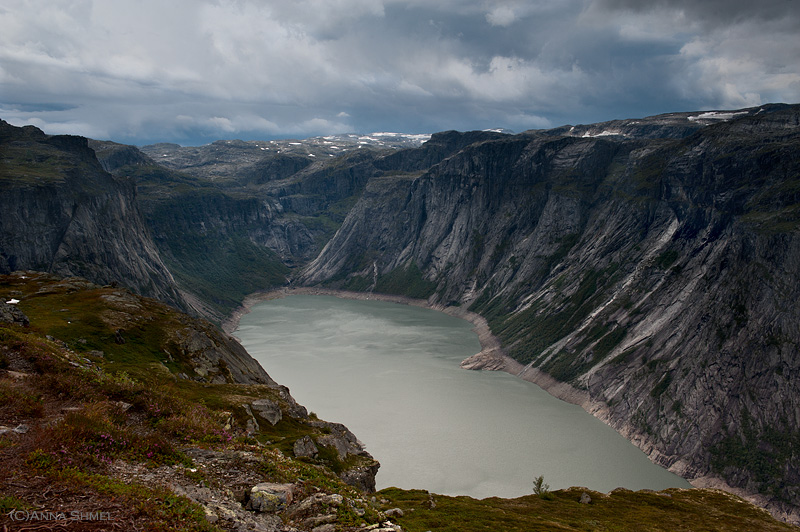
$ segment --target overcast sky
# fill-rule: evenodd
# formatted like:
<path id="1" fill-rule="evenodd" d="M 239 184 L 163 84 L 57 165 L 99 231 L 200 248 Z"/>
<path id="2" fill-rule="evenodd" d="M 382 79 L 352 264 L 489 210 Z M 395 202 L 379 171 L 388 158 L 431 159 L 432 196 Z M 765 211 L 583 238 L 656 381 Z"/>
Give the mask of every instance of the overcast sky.
<path id="1" fill-rule="evenodd" d="M 800 0 L 282 0 L 2 0 L 0 7 L 0 117 L 15 125 L 35 124 L 49 133 L 69 133 L 139 145 L 162 141 L 196 145 L 219 139 L 265 139 L 351 132 L 396 131 L 414 133 L 503 127 L 516 131 L 680 111 L 741 108 L 769 102 L 800 102 Z"/>

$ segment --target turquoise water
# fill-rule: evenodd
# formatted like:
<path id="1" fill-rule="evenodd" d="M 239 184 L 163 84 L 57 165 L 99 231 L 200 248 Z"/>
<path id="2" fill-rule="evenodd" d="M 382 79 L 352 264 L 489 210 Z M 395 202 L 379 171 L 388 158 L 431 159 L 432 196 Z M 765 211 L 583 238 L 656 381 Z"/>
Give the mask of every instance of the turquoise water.
<path id="1" fill-rule="evenodd" d="M 439 494 L 512 497 L 532 493 L 532 479 L 542 474 L 552 490 L 578 485 L 604 492 L 620 487 L 636 490 L 690 487 L 687 481 L 650 462 L 642 452 L 610 428 L 578 407 L 553 398 L 539 387 L 505 373 L 461 370 L 460 361 L 481 349 L 470 323 L 432 310 L 387 302 L 347 300 L 328 296 L 294 296 L 258 303 L 242 320 L 235 334 L 275 381 L 288 386 L 296 400 L 326 420 L 345 423 L 382 465 L 377 477 L 378 489 L 390 486 L 425 489 Z"/>

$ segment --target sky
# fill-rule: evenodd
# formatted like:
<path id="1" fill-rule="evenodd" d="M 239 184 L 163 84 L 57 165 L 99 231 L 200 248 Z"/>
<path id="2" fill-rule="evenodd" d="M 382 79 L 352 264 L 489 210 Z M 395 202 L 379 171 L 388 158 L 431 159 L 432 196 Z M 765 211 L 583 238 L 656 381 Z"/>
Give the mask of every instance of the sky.
<path id="1" fill-rule="evenodd" d="M 736 109 L 773 102 L 800 103 L 800 0 L 104 0 L 1 0 L 0 5 L 0 117 L 13 125 L 32 124 L 51 134 L 73 134 L 137 145 L 166 142 L 197 146 L 219 139 L 263 140 L 332 134 L 390 131 L 410 133 L 498 128 L 520 131 L 684 111 Z"/>

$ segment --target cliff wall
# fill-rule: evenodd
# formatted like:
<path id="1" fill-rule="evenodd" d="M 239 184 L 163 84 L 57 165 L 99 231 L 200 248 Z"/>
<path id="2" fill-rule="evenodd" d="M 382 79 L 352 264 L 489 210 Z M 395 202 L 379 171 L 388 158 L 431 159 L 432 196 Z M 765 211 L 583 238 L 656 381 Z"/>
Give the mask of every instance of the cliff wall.
<path id="1" fill-rule="evenodd" d="M 519 375 L 541 383 L 558 395 L 583 405 L 645 450 L 655 461 L 700 484 L 716 479 L 770 500 L 773 511 L 797 517 L 800 429 L 798 380 L 800 241 L 798 226 L 800 219 L 800 108 L 772 105 L 740 113 L 734 120 L 702 124 L 685 114 L 609 126 L 481 139 L 424 171 L 372 179 L 333 239 L 297 278 L 298 283 L 348 289 L 402 292 L 412 285 L 432 304 L 460 305 L 483 315 L 512 358 L 525 366 Z"/>
<path id="2" fill-rule="evenodd" d="M 179 308 L 189 308 L 177 289 L 173 277 L 160 258 L 138 206 L 135 186 L 132 181 L 114 177 L 102 169 L 85 138 L 70 136 L 48 136 L 32 126 L 17 128 L 0 120 L 0 152 L 3 156 L 0 171 L 0 274 L 18 270 L 40 270 L 66 276 L 81 276 L 101 284 L 118 283 L 138 293 L 163 300 Z"/>

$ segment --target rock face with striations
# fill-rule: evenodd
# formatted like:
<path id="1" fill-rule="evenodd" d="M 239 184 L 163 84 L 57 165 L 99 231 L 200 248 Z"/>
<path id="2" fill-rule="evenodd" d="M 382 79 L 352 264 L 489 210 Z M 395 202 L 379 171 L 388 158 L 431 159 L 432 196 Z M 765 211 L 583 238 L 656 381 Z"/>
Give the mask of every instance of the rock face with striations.
<path id="1" fill-rule="evenodd" d="M 800 157 L 800 106 L 773 105 L 730 113 L 688 113 L 508 136 L 480 138 L 425 171 L 373 178 L 333 239 L 299 277 L 298 283 L 408 294 L 409 290 L 437 305 L 462 305 L 486 317 L 522 376 L 597 415 L 645 450 L 653 460 L 702 485 L 725 483 L 761 497 L 775 514 L 796 518 L 800 497 L 800 403 Z"/>
<path id="2" fill-rule="evenodd" d="M 101 284 L 116 282 L 144 295 L 161 299 L 183 309 L 189 307 L 178 291 L 172 275 L 162 262 L 139 210 L 134 184 L 131 180 L 115 178 L 102 169 L 85 138 L 72 136 L 48 136 L 33 126 L 18 128 L 0 120 L 0 192 L 0 274 L 18 270 L 37 270 L 63 275 L 81 276 Z"/>

